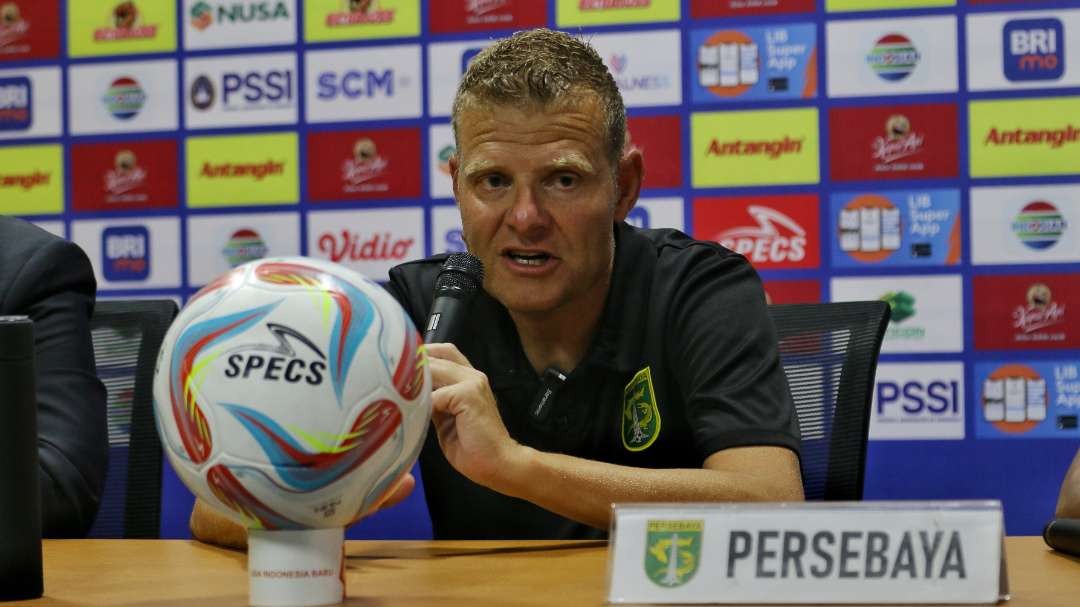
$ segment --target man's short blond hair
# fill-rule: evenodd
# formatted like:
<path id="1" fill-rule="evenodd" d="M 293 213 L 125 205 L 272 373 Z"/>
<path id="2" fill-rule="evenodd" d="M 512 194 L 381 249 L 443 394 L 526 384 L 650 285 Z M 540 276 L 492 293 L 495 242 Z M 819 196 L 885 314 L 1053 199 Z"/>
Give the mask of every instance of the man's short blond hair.
<path id="1" fill-rule="evenodd" d="M 458 87 L 451 114 L 455 137 L 458 132 L 458 120 L 462 113 L 473 108 L 497 105 L 522 105 L 535 104 L 542 108 L 561 103 L 572 102 L 576 96 L 594 94 L 603 115 L 608 155 L 613 167 L 617 165 L 624 147 L 627 127 L 625 107 L 615 80 L 595 49 L 585 42 L 566 33 L 545 29 L 519 31 L 498 41 L 478 54 L 471 63 Z"/>

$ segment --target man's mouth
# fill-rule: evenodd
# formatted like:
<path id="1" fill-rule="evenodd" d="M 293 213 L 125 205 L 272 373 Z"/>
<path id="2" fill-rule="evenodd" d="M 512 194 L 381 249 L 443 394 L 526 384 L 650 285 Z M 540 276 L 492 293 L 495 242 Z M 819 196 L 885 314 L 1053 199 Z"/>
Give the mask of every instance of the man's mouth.
<path id="1" fill-rule="evenodd" d="M 509 258 L 515 263 L 530 266 L 540 266 L 552 258 L 552 255 L 542 252 L 505 251 L 504 255 Z"/>

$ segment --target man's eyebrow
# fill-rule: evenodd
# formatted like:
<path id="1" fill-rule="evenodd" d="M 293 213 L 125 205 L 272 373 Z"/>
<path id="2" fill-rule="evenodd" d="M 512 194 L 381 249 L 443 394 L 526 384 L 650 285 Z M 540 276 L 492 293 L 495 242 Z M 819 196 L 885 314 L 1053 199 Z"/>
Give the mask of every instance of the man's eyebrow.
<path id="1" fill-rule="evenodd" d="M 466 176 L 474 175 L 488 170 L 497 165 L 490 160 L 481 158 L 470 160 L 461 170 L 462 174 Z"/>
<path id="2" fill-rule="evenodd" d="M 585 155 L 575 152 L 571 152 L 558 156 L 551 164 L 552 168 L 557 170 L 562 169 L 576 169 L 583 172 L 590 173 L 594 171 L 593 165 Z"/>

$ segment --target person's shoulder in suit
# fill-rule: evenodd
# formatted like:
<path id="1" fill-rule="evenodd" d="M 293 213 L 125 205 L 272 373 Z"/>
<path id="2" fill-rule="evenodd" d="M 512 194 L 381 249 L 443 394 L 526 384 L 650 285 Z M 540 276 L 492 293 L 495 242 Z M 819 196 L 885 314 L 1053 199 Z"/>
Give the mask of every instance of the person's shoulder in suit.
<path id="1" fill-rule="evenodd" d="M 26 308 L 45 293 L 59 289 L 76 291 L 89 299 L 88 313 L 92 310 L 96 285 L 91 265 L 84 251 L 76 245 L 33 224 L 14 217 L 0 215 L 0 314 L 24 314 Z"/>

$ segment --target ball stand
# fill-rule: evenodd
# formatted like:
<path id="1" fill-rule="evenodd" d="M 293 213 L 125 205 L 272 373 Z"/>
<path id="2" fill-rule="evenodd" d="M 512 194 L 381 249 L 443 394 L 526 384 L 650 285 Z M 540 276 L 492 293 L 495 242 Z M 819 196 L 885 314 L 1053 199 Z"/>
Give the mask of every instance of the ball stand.
<path id="1" fill-rule="evenodd" d="M 249 529 L 248 540 L 249 605 L 259 607 L 273 607 L 296 606 L 310 607 L 341 604 L 345 597 L 344 572 L 344 528 L 327 529 L 277 530 Z"/>

